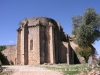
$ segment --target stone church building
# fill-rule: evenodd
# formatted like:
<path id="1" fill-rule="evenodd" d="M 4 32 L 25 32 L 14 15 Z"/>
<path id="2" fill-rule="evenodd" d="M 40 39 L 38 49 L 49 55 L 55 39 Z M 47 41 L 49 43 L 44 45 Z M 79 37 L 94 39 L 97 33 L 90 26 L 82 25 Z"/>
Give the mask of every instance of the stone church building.
<path id="1" fill-rule="evenodd" d="M 53 64 L 62 63 L 73 64 L 75 63 L 74 59 L 75 57 L 74 53 L 75 54 L 72 47 L 71 46 L 71 42 L 69 40 L 69 36 L 65 34 L 59 22 L 57 22 L 54 20 L 50 18 L 44 17 L 38 17 L 34 18 L 27 18 L 23 20 L 20 22 L 20 26 L 17 30 L 17 44 L 15 45 L 9 46 L 9 49 L 7 46 L 7 49 L 3 51 L 3 52 L 8 59 L 9 62 L 10 60 L 14 63 L 12 64 L 30 65 L 37 65 L 47 63 Z M 13 50 L 11 50 L 15 53 L 9 55 L 10 49 L 13 48 Z M 12 58 L 8 56 L 12 56 L 14 58 Z"/>

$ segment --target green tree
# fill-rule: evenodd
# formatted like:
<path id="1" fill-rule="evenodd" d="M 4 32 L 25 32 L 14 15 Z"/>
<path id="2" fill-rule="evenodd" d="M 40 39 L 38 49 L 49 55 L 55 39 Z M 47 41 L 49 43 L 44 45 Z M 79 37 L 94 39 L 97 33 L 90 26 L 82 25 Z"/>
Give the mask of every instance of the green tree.
<path id="1" fill-rule="evenodd" d="M 0 60 L 2 60 L 4 56 L 2 53 L 3 50 L 6 49 L 6 46 L 0 46 Z"/>
<path id="2" fill-rule="evenodd" d="M 81 47 L 90 47 L 92 50 L 92 55 L 94 53 L 95 47 L 94 49 L 92 45 L 96 40 L 100 40 L 100 15 L 96 13 L 94 9 L 92 8 L 87 8 L 83 15 L 81 16 L 72 17 L 72 19 L 73 25 L 72 23 L 73 29 L 72 34 L 75 35 L 74 42 L 75 40 L 75 44 L 76 43 Z"/>
<path id="3" fill-rule="evenodd" d="M 6 50 L 6 46 L 0 46 L 0 52 L 4 50 L 5 48 Z"/>

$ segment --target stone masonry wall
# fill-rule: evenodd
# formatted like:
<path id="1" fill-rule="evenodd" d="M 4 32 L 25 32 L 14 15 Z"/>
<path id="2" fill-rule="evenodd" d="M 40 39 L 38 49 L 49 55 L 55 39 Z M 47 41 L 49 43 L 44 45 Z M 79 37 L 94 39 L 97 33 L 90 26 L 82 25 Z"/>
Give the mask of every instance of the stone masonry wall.
<path id="1" fill-rule="evenodd" d="M 46 27 L 44 26 L 40 26 L 40 50 L 41 48 L 40 53 L 40 62 L 41 64 L 46 63 L 45 60 L 46 60 L 46 56 L 45 51 L 47 50 L 45 46 L 46 46 L 46 38 L 45 31 Z"/>
<path id="2" fill-rule="evenodd" d="M 45 52 L 44 50 L 45 56 L 44 55 L 45 58 L 45 63 L 50 63 L 50 36 L 51 36 L 49 32 L 50 27 L 48 26 L 46 26 L 45 29 L 44 33 L 45 35 L 45 43 L 46 41 L 45 48 Z M 40 33 L 41 35 L 41 32 Z"/>
<path id="3" fill-rule="evenodd" d="M 39 26 L 35 26 L 37 27 L 31 27 L 29 28 L 28 41 L 28 56 L 29 54 L 28 58 L 30 58 L 28 60 L 28 64 L 32 65 L 39 64 L 40 64 L 40 41 L 39 34 L 40 36 L 39 31 Z M 33 40 L 33 50 L 30 50 L 30 40 Z"/>
<path id="4" fill-rule="evenodd" d="M 9 64 L 17 64 L 16 60 L 17 56 L 17 52 L 16 45 L 7 45 L 5 50 L 2 51 L 2 52 L 9 62 Z"/>
<path id="5" fill-rule="evenodd" d="M 49 39 L 50 41 L 50 36 L 48 32 L 49 32 L 49 28 L 48 30 L 49 27 L 44 26 L 40 26 L 40 62 L 41 64 L 45 63 L 49 63 L 50 61 L 49 47 L 49 41 L 50 43 Z"/>
<path id="6" fill-rule="evenodd" d="M 54 38 L 55 36 L 55 50 L 56 54 L 55 52 L 56 59 L 56 63 L 61 63 L 62 58 L 61 53 L 62 50 L 61 45 L 62 42 L 60 37 L 61 37 L 60 31 L 59 31 L 56 27 L 54 31 L 55 31 L 54 35 L 55 34 Z"/>
<path id="7" fill-rule="evenodd" d="M 26 65 L 24 64 L 28 65 L 26 64 L 33 65 L 37 64 L 50 63 L 66 63 L 68 59 L 66 58 L 68 57 L 73 60 L 74 59 L 73 54 L 74 56 L 72 49 L 74 49 L 70 46 L 71 47 L 66 47 L 68 46 L 67 42 L 68 44 L 68 38 L 65 37 L 65 33 L 64 33 L 62 28 L 61 28 L 60 24 L 57 25 L 56 21 L 55 21 L 52 19 L 43 17 L 40 17 L 36 18 L 32 18 L 23 20 L 25 21 L 25 27 L 21 28 L 22 29 L 21 31 L 21 35 L 19 35 L 17 36 L 21 36 L 21 40 L 19 42 L 20 46 L 18 46 L 22 48 L 16 48 L 20 50 L 18 53 L 20 54 L 18 55 L 22 54 L 20 55 L 22 56 L 18 56 L 21 60 L 21 64 Z M 69 55 L 67 51 L 67 50 L 69 49 Z M 18 39 L 20 39 L 19 37 Z M 71 62 L 73 62 L 72 60 Z M 19 61 L 20 63 L 20 60 Z M 70 63 L 70 60 L 69 61 Z"/>

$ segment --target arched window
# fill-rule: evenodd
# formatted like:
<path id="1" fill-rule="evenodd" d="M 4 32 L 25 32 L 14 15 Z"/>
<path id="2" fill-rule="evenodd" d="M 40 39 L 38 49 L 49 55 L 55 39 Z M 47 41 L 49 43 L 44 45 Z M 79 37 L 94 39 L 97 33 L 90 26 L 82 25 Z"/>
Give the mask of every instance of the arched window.
<path id="1" fill-rule="evenodd" d="M 33 40 L 30 40 L 30 50 L 33 50 Z"/>

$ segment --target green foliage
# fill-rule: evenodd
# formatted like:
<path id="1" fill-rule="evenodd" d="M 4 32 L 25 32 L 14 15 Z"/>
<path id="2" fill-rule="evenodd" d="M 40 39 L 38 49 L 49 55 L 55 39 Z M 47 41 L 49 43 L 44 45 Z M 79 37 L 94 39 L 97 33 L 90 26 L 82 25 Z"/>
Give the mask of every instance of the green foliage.
<path id="1" fill-rule="evenodd" d="M 25 23 L 24 22 L 20 22 L 20 26 L 23 27 L 24 27 Z"/>
<path id="2" fill-rule="evenodd" d="M 2 51 L 7 48 L 5 47 L 7 46 L 0 46 L 0 60 L 2 60 L 4 56 L 1 51 Z"/>
<path id="3" fill-rule="evenodd" d="M 100 67 L 100 61 L 99 59 L 98 64 Z"/>
<path id="4" fill-rule="evenodd" d="M 86 62 L 88 62 L 88 59 L 90 54 L 91 48 L 90 47 L 86 47 L 82 48 L 84 47 L 80 48 L 78 46 L 75 50 L 76 54 L 79 55 L 80 55 L 85 58 Z"/>
<path id="5" fill-rule="evenodd" d="M 41 22 L 39 20 L 39 25 L 42 26 L 46 26 Z"/>
<path id="6" fill-rule="evenodd" d="M 72 18 L 73 24 L 73 29 L 72 34 L 76 36 L 76 38 L 74 40 L 78 45 L 82 47 L 82 46 L 87 47 L 85 46 L 89 46 L 89 44 L 91 44 L 95 42 L 96 40 L 100 40 L 100 15 L 95 12 L 93 8 L 88 8 L 87 10 L 86 8 L 85 14 L 84 12 L 83 16 L 77 16 Z"/>
<path id="7" fill-rule="evenodd" d="M 100 67 L 100 56 L 98 60 L 98 64 Z"/>
<path id="8" fill-rule="evenodd" d="M 6 46 L 0 46 L 0 52 L 4 50 L 5 48 L 6 50 Z"/>

